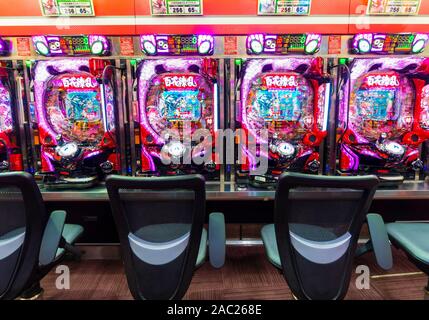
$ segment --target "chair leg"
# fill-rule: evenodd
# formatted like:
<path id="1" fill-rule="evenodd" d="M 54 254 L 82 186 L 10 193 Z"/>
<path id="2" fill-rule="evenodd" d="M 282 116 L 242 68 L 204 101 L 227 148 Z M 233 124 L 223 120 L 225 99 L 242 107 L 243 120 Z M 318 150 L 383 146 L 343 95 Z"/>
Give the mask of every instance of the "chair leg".
<path id="1" fill-rule="evenodd" d="M 359 257 L 369 252 L 372 252 L 374 248 L 371 240 L 368 240 L 366 243 L 358 247 L 355 253 L 355 257 Z"/>
<path id="2" fill-rule="evenodd" d="M 63 247 L 67 252 L 71 253 L 76 261 L 80 261 L 82 256 L 82 252 L 76 247 L 67 243 L 65 243 L 64 242 Z"/>
<path id="3" fill-rule="evenodd" d="M 32 285 L 32 286 L 25 290 L 17 300 L 43 300 L 43 296 L 44 292 L 43 288 L 40 286 L 40 282 L 37 282 Z"/>

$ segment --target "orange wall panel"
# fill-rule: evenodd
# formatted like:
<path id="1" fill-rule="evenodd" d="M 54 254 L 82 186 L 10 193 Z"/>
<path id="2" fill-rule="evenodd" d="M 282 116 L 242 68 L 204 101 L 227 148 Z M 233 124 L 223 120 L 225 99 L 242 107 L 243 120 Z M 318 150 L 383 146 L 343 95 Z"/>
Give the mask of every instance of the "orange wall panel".
<path id="1" fill-rule="evenodd" d="M 365 13 L 368 0 L 312 0 L 311 16 L 294 18 L 305 24 L 283 23 L 291 19 L 287 17 L 278 17 L 257 16 L 257 0 L 204 0 L 204 15 L 192 20 L 192 24 L 186 22 L 187 17 L 155 17 L 151 21 L 149 0 L 94 0 L 96 18 L 83 18 L 86 25 L 77 26 L 79 20 L 70 19 L 72 26 L 68 29 L 56 29 L 55 24 L 55 18 L 47 18 L 35 19 L 40 26 L 23 26 L 18 19 L 12 17 L 41 17 L 41 12 L 38 0 L 0 0 L 2 3 L 0 11 L 0 35 L 32 35 L 38 33 L 65 34 L 80 33 L 96 33 L 116 35 L 151 33 L 178 33 L 209 32 L 217 34 L 242 34 L 256 32 L 272 32 L 283 33 L 314 32 L 340 34 L 363 32 L 429 32 L 429 7 L 429 0 L 422 0 L 422 4 L 420 9 L 419 22 L 413 17 L 394 17 L 389 24 L 383 23 L 384 17 L 378 16 L 362 17 L 367 20 L 363 26 L 348 22 L 348 16 L 354 19 Z M 205 25 L 205 17 L 224 18 L 224 21 L 212 21 L 213 25 Z M 135 25 L 134 16 L 141 17 L 139 25 Z M 4 27 L 1 20 L 1 16 L 13 19 L 4 21 Z M 251 20 L 240 23 L 240 16 Z M 119 21 L 112 22 L 115 17 L 123 18 Z M 271 21 L 280 21 L 275 25 Z"/>
<path id="2" fill-rule="evenodd" d="M 350 10 L 351 14 L 357 14 L 359 5 L 360 6 L 364 6 L 366 7 L 369 1 L 370 0 L 350 0 Z M 429 15 L 429 0 L 422 0 L 421 3 L 419 14 L 420 15 Z"/>
<path id="3" fill-rule="evenodd" d="M 94 4 L 95 10 L 96 15 L 105 16 L 117 16 L 126 15 L 133 16 L 135 12 L 134 7 L 135 1 L 140 2 L 147 2 L 140 0 L 93 0 Z M 7 4 L 1 4 L 0 16 L 42 16 L 40 7 L 39 0 L 0 0 L 0 2 L 7 2 Z"/>
<path id="4" fill-rule="evenodd" d="M 256 15 L 258 10 L 258 0 L 204 0 L 203 7 L 204 15 Z M 349 0 L 312 0 L 311 15 L 337 15 L 342 14 L 347 15 L 349 12 Z M 136 0 L 136 15 L 143 16 L 150 15 L 150 10 L 149 1 Z"/>

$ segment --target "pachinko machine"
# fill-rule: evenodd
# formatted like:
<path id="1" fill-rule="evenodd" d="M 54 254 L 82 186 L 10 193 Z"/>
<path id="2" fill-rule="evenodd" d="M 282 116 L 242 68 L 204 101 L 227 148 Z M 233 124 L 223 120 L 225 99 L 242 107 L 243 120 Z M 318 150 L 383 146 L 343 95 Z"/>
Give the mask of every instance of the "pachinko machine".
<path id="1" fill-rule="evenodd" d="M 385 185 L 396 185 L 406 179 L 415 179 L 418 173 L 423 174 L 426 170 L 422 156 L 422 145 L 429 137 L 429 58 L 405 55 L 410 54 L 415 55 L 423 51 L 428 41 L 428 36 L 421 34 L 358 34 L 352 39 L 351 46 L 352 53 L 363 56 L 352 59 L 342 73 L 338 125 L 339 174 L 377 174 Z"/>
<path id="2" fill-rule="evenodd" d="M 249 58 L 242 60 L 236 73 L 237 82 L 236 95 L 236 125 L 244 131 L 244 138 L 239 139 L 238 156 L 241 162 L 236 171 L 237 182 L 242 185 L 249 183 L 256 187 L 274 187 L 282 172 L 291 171 L 317 174 L 321 168 L 319 148 L 327 134 L 327 126 L 331 89 L 331 79 L 324 71 L 324 62 L 322 58 L 313 56 L 320 48 L 321 36 L 314 34 L 272 35 L 254 34 L 247 37 L 247 53 Z"/>
<path id="3" fill-rule="evenodd" d="M 220 166 L 216 161 L 214 150 L 216 132 L 219 128 L 219 60 L 211 57 L 214 52 L 214 37 L 207 35 L 142 35 L 141 40 L 141 48 L 145 57 L 138 63 L 136 75 L 136 89 L 138 101 L 135 113 L 136 132 L 135 136 L 136 156 L 136 174 L 148 176 L 166 176 L 198 173 L 202 174 L 209 180 L 218 180 L 220 175 Z"/>
<path id="4" fill-rule="evenodd" d="M 33 44 L 36 51 L 42 58 L 35 61 L 31 68 L 32 82 L 34 95 L 33 130 L 37 161 L 36 170 L 43 178 L 44 185 L 49 188 L 83 188 L 95 185 L 108 174 L 120 171 L 120 160 L 117 131 L 116 89 L 113 81 L 114 67 L 109 59 L 104 58 L 110 55 L 111 46 L 107 36 L 33 36 Z"/>

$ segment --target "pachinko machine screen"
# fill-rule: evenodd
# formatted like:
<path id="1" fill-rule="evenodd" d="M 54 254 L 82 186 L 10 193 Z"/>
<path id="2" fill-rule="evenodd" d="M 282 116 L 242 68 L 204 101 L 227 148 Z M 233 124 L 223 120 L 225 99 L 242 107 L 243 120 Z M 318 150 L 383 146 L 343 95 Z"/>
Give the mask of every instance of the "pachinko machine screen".
<path id="1" fill-rule="evenodd" d="M 165 109 L 166 117 L 169 121 L 198 121 L 201 117 L 202 102 L 198 97 L 200 91 L 194 90 L 184 90 L 182 91 L 176 90 L 172 91 L 164 91 L 161 98 L 160 105 L 165 105 Z"/>
<path id="2" fill-rule="evenodd" d="M 115 103 L 112 81 L 101 81 L 103 67 L 108 65 L 107 61 L 95 60 L 84 58 L 74 58 L 48 61 L 37 61 L 34 70 L 35 107 L 37 119 L 37 132 L 39 137 L 41 164 L 40 173 L 44 174 L 46 184 L 51 187 L 77 187 L 93 185 L 101 175 L 118 170 L 118 161 L 116 152 Z M 97 64 L 102 65 L 97 69 L 90 67 Z"/>
<path id="3" fill-rule="evenodd" d="M 396 114 L 394 107 L 395 98 L 396 94 L 396 90 L 376 89 L 369 90 L 360 90 L 357 92 L 356 99 L 357 107 L 362 118 L 366 120 L 381 121 L 385 121 L 389 119 L 394 119 L 396 118 L 391 116 Z"/>
<path id="4" fill-rule="evenodd" d="M 260 109 L 261 117 L 266 121 L 297 121 L 300 117 L 302 106 L 302 100 L 299 90 L 259 90 L 256 94 L 256 99 Z"/>
<path id="5" fill-rule="evenodd" d="M 394 175 L 408 177 L 414 176 L 415 172 L 423 169 L 423 163 L 420 157 L 419 146 L 427 139 L 429 114 L 428 105 L 428 98 L 429 88 L 426 84 L 429 79 L 428 68 L 429 60 L 424 58 L 386 58 L 371 59 L 354 59 L 350 67 L 350 75 L 344 83 L 339 115 L 340 171 L 353 174 L 362 173 L 373 173 L 381 176 Z M 351 87 L 351 93 L 346 89 Z"/>
<path id="6" fill-rule="evenodd" d="M 146 60 L 140 63 L 138 74 L 139 109 L 141 144 L 140 175 L 171 175 L 197 173 L 201 173 L 214 180 L 218 174 L 218 168 L 211 157 L 213 140 L 204 138 L 187 144 L 184 140 L 189 139 L 199 130 L 203 130 L 210 136 L 214 136 L 218 123 L 218 107 L 217 60 L 205 58 L 164 59 Z M 197 161 L 196 158 L 204 158 L 204 161 Z"/>
<path id="7" fill-rule="evenodd" d="M 241 177 L 255 165 L 257 156 L 268 158 L 268 169 L 266 174 L 250 177 L 250 182 L 257 180 L 260 185 L 270 181 L 275 183 L 275 177 L 287 170 L 309 172 L 317 172 L 320 166 L 317 148 L 326 134 L 326 126 L 330 96 L 330 79 L 322 73 L 320 58 L 268 58 L 266 59 L 249 59 L 244 63 L 241 73 L 241 100 L 237 115 L 238 125 L 256 142 L 266 143 L 268 149 L 251 154 L 251 150 L 244 146 L 240 146 L 242 154 L 246 155 L 246 163 L 242 165 L 238 173 Z"/>
<path id="8" fill-rule="evenodd" d="M 90 75 L 71 73 L 54 79 L 48 86 L 50 92 L 45 95 L 46 108 L 45 113 L 49 127 L 53 129 L 57 135 L 61 134 L 63 138 L 70 141 L 75 140 L 82 143 L 95 144 L 100 142 L 106 129 L 103 121 L 102 114 L 103 110 L 102 103 L 101 91 L 96 79 Z M 111 90 L 107 89 L 108 93 Z"/>

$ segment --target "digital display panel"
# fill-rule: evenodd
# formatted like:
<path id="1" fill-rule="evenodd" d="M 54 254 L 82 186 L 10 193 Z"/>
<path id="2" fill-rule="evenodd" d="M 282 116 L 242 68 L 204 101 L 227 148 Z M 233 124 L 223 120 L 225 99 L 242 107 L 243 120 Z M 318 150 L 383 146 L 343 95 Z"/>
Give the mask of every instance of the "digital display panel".
<path id="1" fill-rule="evenodd" d="M 392 89 L 388 90 L 376 89 L 372 89 L 370 90 L 359 90 L 357 93 L 356 101 L 360 115 L 366 120 L 381 121 L 392 120 L 395 114 L 394 105 L 396 93 L 396 90 Z"/>
<path id="2" fill-rule="evenodd" d="M 33 36 L 33 44 L 37 53 L 44 56 L 69 56 L 92 55 L 97 55 L 101 56 L 110 54 L 110 43 L 106 36 L 88 35 L 90 36 L 84 35 L 80 36 Z"/>
<path id="3" fill-rule="evenodd" d="M 351 52 L 357 54 L 373 53 L 376 54 L 406 54 L 419 53 L 423 52 L 428 42 L 429 38 L 427 34 L 413 34 L 409 33 L 403 34 L 375 34 L 369 33 L 367 34 L 358 34 L 353 37 Z"/>
<path id="4" fill-rule="evenodd" d="M 66 110 L 67 118 L 72 119 L 76 121 L 80 121 L 87 122 L 97 121 L 101 119 L 101 106 L 100 102 L 97 97 L 98 92 L 94 91 L 72 91 L 67 93 L 66 106 Z"/>
<path id="5" fill-rule="evenodd" d="M 147 55 L 162 55 L 171 56 L 178 55 L 176 56 L 185 55 L 212 55 L 214 51 L 214 37 L 210 35 L 142 35 L 140 40 L 141 42 L 141 50 Z"/>
<path id="6" fill-rule="evenodd" d="M 282 54 L 290 52 L 304 52 L 306 40 L 307 36 L 304 34 L 300 35 L 279 35 L 277 38 L 276 49 L 276 53 Z"/>
<path id="7" fill-rule="evenodd" d="M 165 111 L 167 120 L 172 121 L 198 121 L 201 117 L 201 104 L 198 98 L 199 90 L 179 90 L 175 91 L 164 91 L 162 94 L 161 107 L 163 102 L 165 106 Z"/>
<path id="8" fill-rule="evenodd" d="M 321 40 L 322 40 L 321 35 L 315 34 L 283 34 L 275 35 L 253 34 L 248 36 L 246 42 L 248 54 L 263 54 L 261 53 L 279 55 L 294 54 L 315 54 L 320 50 Z"/>
<path id="9" fill-rule="evenodd" d="M 173 53 L 174 54 L 194 54 L 198 53 L 198 47 L 197 40 L 198 40 L 197 36 L 191 35 L 189 36 L 169 36 L 167 41 L 169 52 Z"/>
<path id="10" fill-rule="evenodd" d="M 298 90 L 294 89 L 292 90 L 258 90 L 256 93 L 256 99 L 258 104 L 261 117 L 266 121 L 298 121 L 301 113 L 302 104 L 301 103 L 300 94 Z"/>

